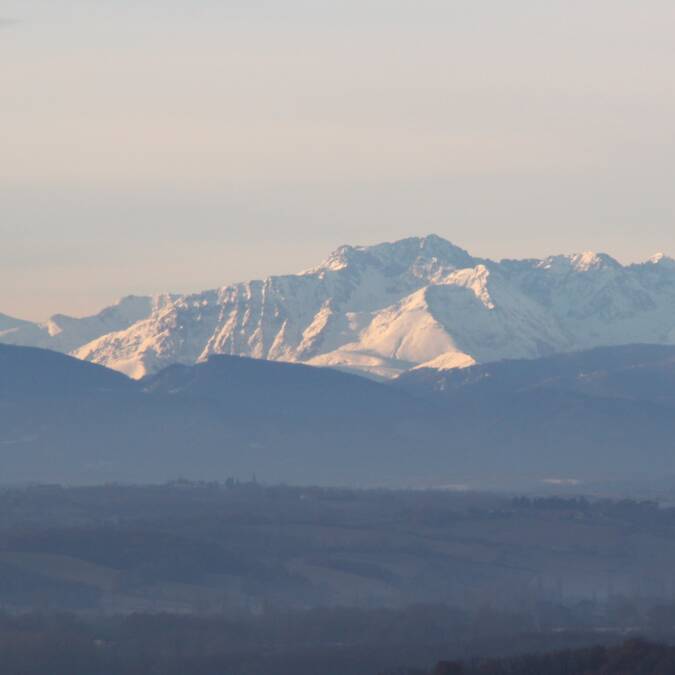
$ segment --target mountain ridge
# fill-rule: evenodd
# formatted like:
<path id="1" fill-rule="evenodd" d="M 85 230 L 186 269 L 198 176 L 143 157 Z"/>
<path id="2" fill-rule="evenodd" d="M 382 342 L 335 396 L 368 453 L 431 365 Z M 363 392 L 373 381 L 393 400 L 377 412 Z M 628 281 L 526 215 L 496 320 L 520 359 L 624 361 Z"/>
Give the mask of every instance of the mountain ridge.
<path id="1" fill-rule="evenodd" d="M 142 380 L 132 380 L 122 373 L 49 350 L 0 344 L 0 483 L 47 482 L 82 484 L 109 482 L 161 482 L 182 478 L 197 480 L 224 480 L 231 476 L 249 478 L 254 472 L 263 480 L 305 483 L 352 484 L 400 479 L 402 472 L 414 475 L 417 460 L 410 448 L 417 438 L 433 446 L 439 414 L 428 412 L 429 406 L 403 391 L 364 378 L 329 369 L 229 356 L 217 356 L 194 366 L 174 365 Z"/>
<path id="2" fill-rule="evenodd" d="M 64 314 L 54 314 L 45 322 L 33 322 L 0 314 L 0 343 L 5 344 L 42 348 L 68 353 L 106 334 L 125 329 L 150 315 L 156 309 L 172 301 L 176 296 L 166 294 L 154 296 L 144 296 L 128 295 L 93 315 L 81 317 L 75 317 Z"/>
<path id="3" fill-rule="evenodd" d="M 455 368 L 509 358 L 532 358 L 599 346 L 634 343 L 675 344 L 675 261 L 660 253 L 641 263 L 623 265 L 607 254 L 589 252 L 536 259 L 494 261 L 476 257 L 435 234 L 368 246 L 341 246 L 318 265 L 297 274 L 275 276 L 167 299 L 153 307 L 146 316 L 117 330 L 104 332 L 68 351 L 79 358 L 108 366 L 138 379 L 175 363 L 188 365 L 207 360 L 214 353 L 334 367 L 378 378 L 391 378 L 415 367 Z"/>
<path id="4" fill-rule="evenodd" d="M 418 369 L 386 384 L 327 368 L 223 355 L 195 365 L 173 365 L 141 380 L 49 350 L 0 345 L 0 483 L 47 482 L 86 484 L 109 482 L 162 482 L 175 479 L 215 480 L 256 475 L 263 481 L 305 484 L 399 487 L 458 485 L 501 489 L 516 485 L 541 486 L 548 479 L 588 482 L 664 477 L 672 474 L 675 431 L 675 346 L 641 345 L 605 348 L 532 360 L 505 361 L 450 371 Z"/>

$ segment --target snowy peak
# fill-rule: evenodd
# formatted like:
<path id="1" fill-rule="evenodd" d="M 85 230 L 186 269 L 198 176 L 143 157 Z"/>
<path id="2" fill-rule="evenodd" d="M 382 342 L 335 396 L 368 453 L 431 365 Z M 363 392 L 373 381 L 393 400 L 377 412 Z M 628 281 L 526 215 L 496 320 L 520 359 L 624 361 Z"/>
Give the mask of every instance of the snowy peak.
<path id="1" fill-rule="evenodd" d="M 675 262 L 661 255 L 644 264 L 624 266 L 607 254 L 591 252 L 553 256 L 540 260 L 507 260 L 499 262 L 473 257 L 468 252 L 433 234 L 369 246 L 341 246 L 319 265 L 305 272 L 240 283 L 189 295 L 154 298 L 127 298 L 93 317 L 79 319 L 57 316 L 46 326 L 7 329 L 0 340 L 25 340 L 18 344 L 36 344 L 36 334 L 52 348 L 69 351 L 80 358 L 113 367 L 138 379 L 172 364 L 201 363 L 218 354 L 336 367 L 376 377 L 392 377 L 422 364 L 444 370 L 511 358 L 532 358 L 593 347 L 634 343 L 675 344 Z"/>
<path id="2" fill-rule="evenodd" d="M 445 267 L 460 268 L 474 265 L 475 261 L 468 252 L 434 234 L 423 237 L 414 237 L 401 240 L 391 243 L 385 243 L 369 247 L 365 249 L 385 266 L 390 265 L 397 265 L 411 267 L 421 262 L 435 262 Z"/>
<path id="3" fill-rule="evenodd" d="M 336 367 L 377 377 L 391 377 L 422 364 L 445 369 L 509 358 L 533 358 L 557 352 L 625 342 L 675 343 L 675 270 L 669 285 L 667 271 L 656 280 L 640 267 L 624 267 L 607 254 L 591 252 L 554 256 L 542 260 L 494 262 L 477 258 L 438 236 L 432 235 L 369 246 L 340 246 L 322 264 L 304 273 L 239 284 L 178 299 L 130 328 L 102 337 L 78 350 L 75 355 L 117 368 L 137 378 L 172 363 L 195 363 L 218 353 Z"/>
<path id="4" fill-rule="evenodd" d="M 648 258 L 645 264 L 656 266 L 660 266 L 675 267 L 675 259 L 669 256 L 662 252 L 659 252 Z"/>
<path id="5" fill-rule="evenodd" d="M 596 253 L 591 251 L 587 251 L 580 254 L 573 255 L 570 260 L 572 267 L 578 272 L 587 272 L 592 270 L 607 269 L 617 269 L 622 267 L 620 263 L 610 256 L 603 253 Z"/>
<path id="6" fill-rule="evenodd" d="M 571 272 L 583 273 L 597 271 L 618 270 L 624 267 L 615 259 L 607 254 L 590 251 L 580 253 L 567 255 L 562 255 L 552 256 L 536 263 L 537 268 L 554 272 L 570 273 Z"/>
<path id="7" fill-rule="evenodd" d="M 405 270 L 426 269 L 430 267 L 454 269 L 473 266 L 476 262 L 469 253 L 434 234 L 423 237 L 413 237 L 397 241 L 368 246 L 341 246 L 316 268 L 312 268 L 308 273 L 315 273 L 323 270 L 336 271 L 361 268 L 365 265 L 377 265 L 391 276 L 398 274 Z"/>

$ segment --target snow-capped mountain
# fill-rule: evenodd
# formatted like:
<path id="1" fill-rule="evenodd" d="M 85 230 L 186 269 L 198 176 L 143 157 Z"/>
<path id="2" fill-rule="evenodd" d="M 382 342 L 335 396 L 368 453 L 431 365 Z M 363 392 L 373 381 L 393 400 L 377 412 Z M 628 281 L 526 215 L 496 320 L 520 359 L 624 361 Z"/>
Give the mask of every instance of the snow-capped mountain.
<path id="1" fill-rule="evenodd" d="M 425 366 L 446 369 L 509 358 L 529 358 L 598 346 L 637 343 L 675 344 L 675 261 L 660 254 L 641 264 L 624 266 L 606 254 L 587 253 L 536 260 L 504 260 L 499 262 L 478 258 L 434 235 L 365 247 L 342 246 L 316 267 L 295 275 L 277 276 L 156 302 L 148 314 L 114 332 L 102 331 L 90 342 L 72 350 L 75 356 L 114 368 L 138 378 L 174 363 L 191 364 L 206 360 L 211 354 L 227 354 L 336 367 L 381 377 L 392 377 L 411 368 Z"/>
<path id="2" fill-rule="evenodd" d="M 13 318 L 5 315 L 0 315 L 0 343 L 46 348 L 67 353 L 104 335 L 126 329 L 141 320 L 147 318 L 162 307 L 173 301 L 177 296 L 164 295 L 153 298 L 142 296 L 127 296 L 114 305 L 104 309 L 96 315 L 80 318 L 59 314 L 53 316 L 45 323 L 36 323 Z"/>

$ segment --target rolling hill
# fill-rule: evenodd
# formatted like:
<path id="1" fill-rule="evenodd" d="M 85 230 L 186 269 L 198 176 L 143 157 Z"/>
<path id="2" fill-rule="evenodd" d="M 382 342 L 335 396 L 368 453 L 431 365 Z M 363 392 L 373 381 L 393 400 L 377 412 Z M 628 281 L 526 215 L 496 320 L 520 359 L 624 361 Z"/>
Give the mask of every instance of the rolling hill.
<path id="1" fill-rule="evenodd" d="M 129 482 L 161 482 L 181 477 L 198 480 L 257 477 L 263 481 L 302 484 L 390 486 L 469 485 L 475 487 L 506 487 L 516 484 L 542 485 L 541 481 L 594 481 L 660 477 L 674 473 L 675 440 L 675 348 L 647 344 L 599 349 L 532 360 L 506 361 L 450 371 L 414 369 L 388 385 L 332 369 L 219 355 L 194 366 L 174 365 L 141 380 L 133 380 L 118 372 L 51 351 L 0 345 L 0 480 L 4 483 L 33 481 L 74 483 Z"/>

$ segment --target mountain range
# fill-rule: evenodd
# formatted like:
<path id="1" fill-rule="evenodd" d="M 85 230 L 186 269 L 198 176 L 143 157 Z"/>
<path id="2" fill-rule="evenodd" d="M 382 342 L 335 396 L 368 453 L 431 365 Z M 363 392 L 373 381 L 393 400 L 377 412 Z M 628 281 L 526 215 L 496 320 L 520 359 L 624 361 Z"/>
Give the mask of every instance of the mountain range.
<path id="1" fill-rule="evenodd" d="M 128 296 L 123 298 L 116 304 L 106 308 L 95 315 L 80 318 L 61 314 L 53 315 L 47 322 L 40 323 L 27 321 L 0 314 L 0 343 L 43 348 L 68 353 L 104 335 L 124 330 L 151 315 L 176 299 L 176 296 L 162 295 L 156 297 L 140 296 Z"/>
<path id="2" fill-rule="evenodd" d="M 0 316 L 0 342 L 54 349 L 141 378 L 173 364 L 193 365 L 220 354 L 332 367 L 380 378 L 393 378 L 416 367 L 449 369 L 509 359 L 529 359 L 601 346 L 638 343 L 675 344 L 675 260 L 659 254 L 642 263 L 625 266 L 606 254 L 585 253 L 536 259 L 495 261 L 479 258 L 435 235 L 370 246 L 342 246 L 316 267 L 301 273 L 236 284 L 189 295 L 128 298 L 95 316 L 83 319 L 58 316 L 41 325 Z"/>
<path id="3" fill-rule="evenodd" d="M 332 369 L 230 356 L 214 356 L 194 366 L 173 365 L 137 381 L 121 373 L 49 350 L 2 345 L 0 349 L 0 483 L 53 482 L 71 484 L 115 482 L 162 482 L 173 479 L 224 480 L 229 477 L 301 484 L 381 486 L 443 486 L 502 487 L 601 481 L 649 480 L 674 474 L 675 440 L 675 346 L 640 345 L 597 348 L 589 351 L 470 366 L 461 370 L 416 369 L 385 383 Z"/>
<path id="4" fill-rule="evenodd" d="M 403 391 L 360 377 L 330 369 L 219 355 L 194 366 L 174 365 L 142 380 L 133 380 L 121 373 L 49 350 L 0 344 L 0 483 L 51 482 L 74 484 L 119 481 L 141 483 L 176 479 L 221 480 L 233 476 L 248 480 L 255 472 L 262 480 L 306 483 L 353 484 L 398 482 L 403 475 L 417 475 L 417 459 L 411 449 L 418 441 L 431 444 L 439 438 L 439 414 L 429 411 L 426 404 Z"/>
<path id="5" fill-rule="evenodd" d="M 457 454 L 466 453 L 463 465 L 471 475 L 541 477 L 548 473 L 552 484 L 599 479 L 653 479 L 657 477 L 675 478 L 675 347 L 655 345 L 624 345 L 549 356 L 537 359 L 509 360 L 447 371 L 424 368 L 404 373 L 392 385 L 443 409 L 450 425 L 455 467 L 463 466 Z"/>

